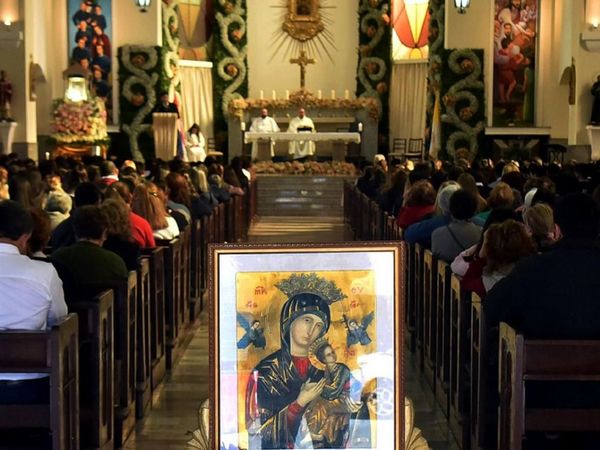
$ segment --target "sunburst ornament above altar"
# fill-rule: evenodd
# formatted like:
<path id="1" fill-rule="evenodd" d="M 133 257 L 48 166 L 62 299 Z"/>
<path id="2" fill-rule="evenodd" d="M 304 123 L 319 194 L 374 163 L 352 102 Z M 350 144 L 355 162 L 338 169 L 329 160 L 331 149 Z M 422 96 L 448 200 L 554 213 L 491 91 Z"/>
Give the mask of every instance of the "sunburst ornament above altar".
<path id="1" fill-rule="evenodd" d="M 280 0 L 280 4 L 273 7 L 282 9 L 282 26 L 274 33 L 274 50 L 272 58 L 282 51 L 283 58 L 298 55 L 303 50 L 308 54 L 321 56 L 324 54 L 333 61 L 331 50 L 335 49 L 334 37 L 329 28 L 333 22 L 332 11 L 335 7 L 330 5 L 328 0 Z"/>

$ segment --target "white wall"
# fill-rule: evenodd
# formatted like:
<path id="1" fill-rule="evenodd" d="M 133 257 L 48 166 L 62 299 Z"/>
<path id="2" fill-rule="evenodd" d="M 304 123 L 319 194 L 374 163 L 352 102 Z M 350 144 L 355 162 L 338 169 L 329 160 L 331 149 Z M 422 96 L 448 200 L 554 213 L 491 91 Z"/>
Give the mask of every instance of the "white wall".
<path id="1" fill-rule="evenodd" d="M 270 98 L 274 89 L 278 98 L 283 98 L 285 90 L 294 91 L 300 89 L 300 67 L 289 63 L 289 59 L 294 58 L 298 54 L 285 54 L 284 50 L 288 47 L 286 42 L 274 57 L 276 46 L 273 44 L 281 29 L 285 9 L 277 7 L 282 5 L 281 0 L 248 0 L 248 33 L 249 97 L 258 98 L 262 89 L 266 98 Z M 326 5 L 334 7 L 330 9 L 324 9 L 323 13 L 332 19 L 332 23 L 325 26 L 333 34 L 336 48 L 327 47 L 334 61 L 329 60 L 325 52 L 308 55 L 316 60 L 316 64 L 309 65 L 307 69 L 307 89 L 316 93 L 319 88 L 326 97 L 335 89 L 338 97 L 343 96 L 344 90 L 349 90 L 352 98 L 356 87 L 355 77 L 358 60 L 358 21 L 357 2 L 346 0 L 328 0 Z"/>

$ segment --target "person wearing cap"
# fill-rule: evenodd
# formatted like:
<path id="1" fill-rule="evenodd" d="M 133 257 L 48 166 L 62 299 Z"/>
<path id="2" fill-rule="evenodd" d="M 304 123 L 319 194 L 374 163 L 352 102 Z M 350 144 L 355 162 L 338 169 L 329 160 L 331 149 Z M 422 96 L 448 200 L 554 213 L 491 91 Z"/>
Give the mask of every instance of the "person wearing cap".
<path id="1" fill-rule="evenodd" d="M 381 154 L 376 154 L 373 160 L 373 164 L 376 168 L 380 167 L 383 171 L 387 173 L 388 169 L 387 161 L 386 160 L 385 155 Z"/>

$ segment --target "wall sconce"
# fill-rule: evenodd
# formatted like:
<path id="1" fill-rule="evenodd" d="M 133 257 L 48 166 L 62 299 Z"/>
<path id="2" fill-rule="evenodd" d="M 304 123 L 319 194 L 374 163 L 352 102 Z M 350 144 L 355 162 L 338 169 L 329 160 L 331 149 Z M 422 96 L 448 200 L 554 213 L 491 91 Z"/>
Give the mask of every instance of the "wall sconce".
<path id="1" fill-rule="evenodd" d="M 135 4 L 137 5 L 140 10 L 140 12 L 146 12 L 148 8 L 149 8 L 151 4 L 151 0 L 135 0 Z"/>
<path id="2" fill-rule="evenodd" d="M 589 28 L 581 33 L 581 38 L 583 46 L 589 51 L 600 52 L 600 0 L 586 0 L 585 5 L 585 22 L 588 27 Z"/>
<path id="3" fill-rule="evenodd" d="M 466 14 L 466 10 L 470 5 L 471 0 L 454 0 L 455 7 L 458 13 L 462 14 Z"/>
<path id="4" fill-rule="evenodd" d="M 0 25 L 0 48 L 6 49 L 9 48 L 15 48 L 19 47 L 23 39 L 23 32 L 19 28 L 18 24 L 7 19 L 2 23 Z"/>

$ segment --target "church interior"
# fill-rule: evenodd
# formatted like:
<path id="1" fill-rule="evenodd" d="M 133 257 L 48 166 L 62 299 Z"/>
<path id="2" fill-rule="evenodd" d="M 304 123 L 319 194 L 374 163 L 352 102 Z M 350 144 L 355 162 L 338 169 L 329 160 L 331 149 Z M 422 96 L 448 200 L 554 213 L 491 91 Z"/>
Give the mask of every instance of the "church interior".
<path id="1" fill-rule="evenodd" d="M 600 0 L 0 0 L 0 449 L 256 450 L 277 449 L 471 450 L 600 449 L 600 101 Z"/>

